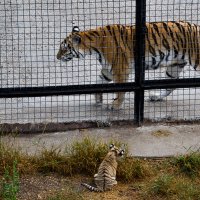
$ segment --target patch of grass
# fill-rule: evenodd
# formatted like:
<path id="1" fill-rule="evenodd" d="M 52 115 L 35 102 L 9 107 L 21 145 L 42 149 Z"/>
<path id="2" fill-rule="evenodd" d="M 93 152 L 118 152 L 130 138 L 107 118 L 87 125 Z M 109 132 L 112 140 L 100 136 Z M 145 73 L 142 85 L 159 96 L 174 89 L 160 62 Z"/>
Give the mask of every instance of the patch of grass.
<path id="1" fill-rule="evenodd" d="M 121 161 L 119 162 L 118 166 L 117 175 L 118 179 L 124 182 L 131 182 L 135 180 L 136 179 L 141 179 L 147 177 L 152 173 L 151 171 L 151 167 L 147 165 L 147 163 L 140 159 L 137 159 L 126 157 Z"/>
<path id="2" fill-rule="evenodd" d="M 13 166 L 13 160 L 19 160 L 20 156 L 21 156 L 19 151 L 6 147 L 6 145 L 1 142 L 1 138 L 0 141 L 0 174 L 3 174 L 6 167 L 7 168 L 8 166 L 11 167 Z"/>
<path id="3" fill-rule="evenodd" d="M 154 180 L 150 188 L 150 191 L 149 192 L 154 195 L 167 196 L 169 196 L 172 192 L 172 185 L 173 177 L 171 175 L 165 174 L 166 175 L 162 175 L 158 177 L 158 178 Z"/>
<path id="4" fill-rule="evenodd" d="M 45 149 L 38 155 L 33 158 L 32 162 L 34 162 L 38 171 L 43 173 L 47 173 L 54 172 L 58 173 L 62 175 L 71 175 L 73 172 L 73 168 L 70 162 L 68 157 L 62 154 L 61 153 L 59 149 L 51 147 L 53 148 L 49 149 Z"/>
<path id="5" fill-rule="evenodd" d="M 200 189 L 199 182 L 196 180 L 192 180 L 189 178 L 180 176 L 176 176 L 171 174 L 162 174 L 150 181 L 150 183 L 146 183 L 141 190 L 142 191 L 141 195 L 145 200 L 152 199 L 166 199 L 175 200 L 179 199 L 188 200 L 199 200 L 200 198 Z"/>
<path id="6" fill-rule="evenodd" d="M 108 144 L 93 138 L 86 137 L 80 141 L 76 141 L 70 145 L 67 146 L 64 153 L 63 153 L 58 149 L 57 148 L 45 149 L 38 155 L 33 160 L 37 167 L 37 171 L 45 173 L 54 172 L 64 175 L 83 174 L 89 175 L 93 175 L 96 173 L 99 166 L 101 162 L 107 153 L 109 149 L 109 145 L 111 142 L 108 143 Z M 120 145 L 119 141 L 118 143 L 117 141 L 116 145 Z"/>
<path id="7" fill-rule="evenodd" d="M 5 200 L 16 200 L 17 198 L 16 196 L 19 190 L 19 174 L 17 168 L 17 161 L 15 161 L 14 160 L 12 169 L 9 168 L 11 167 L 6 167 L 5 170 L 3 177 L 3 180 L 1 182 L 1 197 Z"/>
<path id="8" fill-rule="evenodd" d="M 175 166 L 178 166 L 179 170 L 185 174 L 189 176 L 194 176 L 198 174 L 199 174 L 200 166 L 200 153 L 191 153 L 193 154 L 179 156 L 173 159 L 172 162 Z"/>
<path id="9" fill-rule="evenodd" d="M 200 198 L 200 186 L 187 180 L 181 179 L 179 179 L 176 184 L 175 187 L 175 193 L 177 197 L 177 199 L 188 200 L 199 200 Z"/>
<path id="10" fill-rule="evenodd" d="M 70 160 L 71 163 L 74 168 L 75 171 L 73 172 L 87 174 L 92 175 L 96 172 L 98 168 L 100 163 L 107 153 L 109 148 L 109 145 L 97 140 L 89 138 L 90 137 L 86 137 L 81 141 L 77 141 L 72 144 L 72 145 L 67 147 L 66 150 L 66 154 Z"/>
<path id="11" fill-rule="evenodd" d="M 25 174 L 31 172 L 29 173 L 34 173 L 35 169 L 35 165 L 33 161 L 34 160 L 33 158 L 22 153 L 21 153 L 19 149 L 12 148 L 12 147 L 7 145 L 1 141 L 1 136 L 0 139 L 0 175 L 3 175 L 6 167 L 12 168 L 13 166 L 13 161 L 16 160 L 17 160 L 18 164 L 18 170 L 20 174 Z"/>

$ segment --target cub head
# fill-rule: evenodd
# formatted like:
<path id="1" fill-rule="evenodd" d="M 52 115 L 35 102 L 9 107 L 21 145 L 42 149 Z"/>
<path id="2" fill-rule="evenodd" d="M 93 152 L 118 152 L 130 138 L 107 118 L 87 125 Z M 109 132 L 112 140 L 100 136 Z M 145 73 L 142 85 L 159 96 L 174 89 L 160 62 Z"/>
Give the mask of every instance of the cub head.
<path id="1" fill-rule="evenodd" d="M 125 153 L 125 149 L 121 149 L 120 147 L 120 149 L 113 144 L 110 144 L 110 151 L 115 153 L 115 156 L 118 157 L 122 157 Z"/>
<path id="2" fill-rule="evenodd" d="M 83 58 L 84 56 L 84 51 L 81 47 L 81 41 L 82 43 L 81 35 L 79 31 L 79 27 L 75 26 L 74 26 L 72 30 L 72 33 L 68 36 L 61 42 L 59 50 L 57 54 L 57 59 L 66 62 L 72 60 L 74 58 Z"/>

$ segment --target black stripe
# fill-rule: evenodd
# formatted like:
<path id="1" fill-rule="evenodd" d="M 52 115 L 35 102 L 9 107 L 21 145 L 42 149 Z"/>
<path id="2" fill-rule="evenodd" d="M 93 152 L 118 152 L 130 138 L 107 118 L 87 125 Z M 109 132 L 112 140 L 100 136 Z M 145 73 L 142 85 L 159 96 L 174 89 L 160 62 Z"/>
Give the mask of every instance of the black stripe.
<path id="1" fill-rule="evenodd" d="M 116 44 L 116 46 L 117 48 L 121 46 L 120 45 L 117 40 L 117 39 L 114 28 L 113 29 L 112 34 L 115 42 Z"/>
<path id="2" fill-rule="evenodd" d="M 99 36 L 99 32 L 97 31 L 92 31 L 92 33 L 93 33 L 98 36 Z"/>
<path id="3" fill-rule="evenodd" d="M 90 35 L 97 37 L 99 37 L 100 36 L 98 32 L 96 31 L 92 31 L 91 30 Z"/>
<path id="4" fill-rule="evenodd" d="M 168 59 L 170 55 L 170 51 L 169 50 L 165 60 L 168 61 Z"/>
<path id="5" fill-rule="evenodd" d="M 120 33 L 120 36 L 124 46 L 126 48 L 127 45 L 125 44 L 127 44 L 124 40 L 124 30 L 123 26 L 119 25 L 117 25 L 119 33 Z"/>
<path id="6" fill-rule="evenodd" d="M 188 21 L 187 24 L 190 30 L 192 31 L 192 26 Z"/>
<path id="7" fill-rule="evenodd" d="M 161 35 L 163 36 L 162 43 L 165 48 L 169 51 L 170 51 L 170 46 L 167 40 L 164 36 L 165 35 Z"/>
<path id="8" fill-rule="evenodd" d="M 125 26 L 124 28 L 125 38 L 125 42 L 128 43 L 128 32 Z M 132 34 L 132 28 L 130 29 L 131 31 L 131 36 Z M 132 39 L 132 38 L 131 37 L 131 39 Z"/>
<path id="9" fill-rule="evenodd" d="M 159 50 L 160 60 L 162 61 L 164 59 L 165 55 L 161 50 Z"/>
<path id="10" fill-rule="evenodd" d="M 194 52 L 193 53 L 194 49 L 193 47 L 194 47 L 195 40 L 192 40 L 192 37 L 191 32 L 187 31 L 188 45 L 188 53 L 190 56 L 191 57 L 192 56 Z"/>
<path id="11" fill-rule="evenodd" d="M 191 33 L 191 41 L 193 41 L 193 45 L 194 49 L 193 47 L 193 52 L 195 55 L 195 65 L 198 65 L 199 61 L 199 49 L 198 42 L 196 41 L 198 41 L 197 37 L 196 33 L 197 34 L 195 30 Z"/>
<path id="12" fill-rule="evenodd" d="M 153 29 L 151 29 L 152 33 L 152 36 L 154 41 L 157 46 L 158 46 L 156 35 L 154 34 Z"/>
<path id="13" fill-rule="evenodd" d="M 183 38 L 182 40 L 181 35 L 180 37 L 176 31 L 177 43 L 178 45 L 180 40 L 181 45 L 182 49 L 184 47 Z"/>
<path id="14" fill-rule="evenodd" d="M 118 43 L 114 29 L 113 30 L 112 32 L 111 32 L 115 42 L 116 46 L 116 51 L 117 51 L 115 55 L 117 56 L 114 58 L 113 57 L 114 61 L 116 61 L 117 58 L 118 59 L 119 50 L 120 45 Z M 117 59 L 117 63 L 118 61 Z M 114 62 L 114 63 L 115 63 L 115 62 Z"/>
<path id="15" fill-rule="evenodd" d="M 155 57 L 152 57 L 152 65 L 155 65 L 156 64 L 156 60 Z"/>
<path id="16" fill-rule="evenodd" d="M 171 76 L 166 70 L 166 75 L 171 78 L 176 78 L 172 76 Z"/>
<path id="17" fill-rule="evenodd" d="M 123 38 L 125 34 L 125 30 L 124 26 L 121 26 L 120 30 L 120 34 L 122 38 Z"/>
<path id="18" fill-rule="evenodd" d="M 177 58 L 178 55 L 178 51 L 175 46 L 173 46 L 174 52 L 174 58 Z"/>
<path id="19" fill-rule="evenodd" d="M 180 31 L 184 36 L 183 39 L 184 37 L 184 42 L 182 38 L 181 38 L 183 46 L 183 54 L 185 58 L 186 49 L 187 45 L 187 41 L 186 34 L 184 27 L 179 23 L 175 23 L 179 29 Z M 190 61 L 191 63 L 191 59 L 190 57 Z"/>
<path id="20" fill-rule="evenodd" d="M 90 33 L 85 33 L 85 36 L 90 40 L 92 40 L 92 37 L 88 34 Z"/>
<path id="21" fill-rule="evenodd" d="M 173 31 L 172 31 L 170 27 L 168 27 L 170 34 L 171 37 L 173 41 L 176 41 L 174 37 Z"/>
<path id="22" fill-rule="evenodd" d="M 100 28 L 101 32 L 103 35 L 104 36 L 106 36 L 106 33 L 104 28 Z"/>
<path id="23" fill-rule="evenodd" d="M 165 22 L 161 23 L 163 24 L 164 29 L 167 33 L 170 37 L 170 34 L 168 30 L 168 26 Z"/>
<path id="24" fill-rule="evenodd" d="M 81 57 L 79 56 L 79 52 L 78 52 L 72 47 L 70 51 L 70 53 L 74 54 L 72 53 L 74 52 L 75 53 L 77 58 Z"/>
<path id="25" fill-rule="evenodd" d="M 151 54 L 155 57 L 156 55 L 155 49 L 149 44 L 149 50 Z"/>
<path id="26" fill-rule="evenodd" d="M 189 48 L 188 55 L 189 59 L 189 63 L 191 66 L 191 55 L 190 50 Z"/>
<path id="27" fill-rule="evenodd" d="M 200 56 L 200 52 L 199 47 L 200 49 L 199 44 L 200 43 L 196 43 L 196 54 L 197 56 L 195 60 L 195 66 L 200 66 L 199 65 L 200 63 L 199 62 Z M 198 27 L 196 26 L 195 25 L 196 30 L 193 31 L 196 33 L 196 40 L 193 41 L 197 41 L 197 33 L 199 30 L 198 29 L 200 29 L 199 25 Z M 198 67 L 196 67 L 196 68 L 197 68 Z"/>
<path id="28" fill-rule="evenodd" d="M 181 33 L 182 31 L 182 26 L 179 22 L 175 22 L 175 23 L 178 28 Z"/>
<path id="29" fill-rule="evenodd" d="M 107 25 L 106 27 L 111 36 L 112 36 L 112 33 L 110 25 Z"/>
<path id="30" fill-rule="evenodd" d="M 94 47 L 91 48 L 98 54 L 99 58 L 98 59 L 101 64 L 102 64 L 102 56 L 98 49 Z"/>
<path id="31" fill-rule="evenodd" d="M 153 23 L 153 26 L 157 33 L 160 38 L 160 33 L 158 28 L 157 23 Z"/>

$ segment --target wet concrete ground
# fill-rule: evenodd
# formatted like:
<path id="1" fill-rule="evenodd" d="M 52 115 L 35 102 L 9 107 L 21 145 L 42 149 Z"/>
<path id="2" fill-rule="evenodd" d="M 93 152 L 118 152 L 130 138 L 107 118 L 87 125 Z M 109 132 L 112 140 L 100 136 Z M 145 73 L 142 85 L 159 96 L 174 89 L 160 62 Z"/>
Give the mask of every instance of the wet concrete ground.
<path id="1" fill-rule="evenodd" d="M 69 144 L 75 140 L 81 140 L 83 137 L 88 136 L 92 137 L 97 140 L 110 141 L 111 139 L 120 141 L 128 145 L 129 151 L 132 156 L 147 157 L 159 157 L 176 155 L 183 154 L 200 150 L 200 125 L 192 124 L 194 125 L 165 125 L 157 124 L 159 125 L 144 126 L 136 128 L 131 126 L 127 127 L 121 127 L 97 129 L 85 129 L 62 132 L 52 133 L 39 134 L 11 136 L 6 136 L 2 137 L 2 141 L 7 143 L 9 145 L 19 148 L 24 152 L 26 152 L 29 154 L 34 154 L 45 148 L 60 148 L 63 152 L 65 149 L 67 144 Z"/>

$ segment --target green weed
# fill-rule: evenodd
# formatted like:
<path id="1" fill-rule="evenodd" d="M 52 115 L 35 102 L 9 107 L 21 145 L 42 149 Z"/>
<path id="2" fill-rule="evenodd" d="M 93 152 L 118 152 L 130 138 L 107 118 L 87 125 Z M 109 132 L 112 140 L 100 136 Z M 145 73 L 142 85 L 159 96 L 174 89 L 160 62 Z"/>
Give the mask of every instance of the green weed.
<path id="1" fill-rule="evenodd" d="M 158 177 L 158 178 L 154 180 L 150 187 L 149 193 L 154 195 L 165 196 L 169 196 L 172 192 L 173 191 L 172 188 L 173 177 L 170 175 L 164 174 L 166 175 L 162 175 Z"/>
<path id="2" fill-rule="evenodd" d="M 19 174 L 17 168 L 17 163 L 18 162 L 14 161 L 12 170 L 10 170 L 10 167 L 7 167 L 5 168 L 5 172 L 3 176 L 3 180 L 1 182 L 1 195 L 4 200 L 15 200 L 17 199 L 16 196 L 19 190 Z"/>
<path id="3" fill-rule="evenodd" d="M 185 174 L 190 176 L 194 176 L 198 174 L 200 169 L 200 154 L 198 153 L 193 153 L 188 155 L 184 155 L 178 156 L 179 157 L 173 159 L 172 163 L 176 166 L 178 166 L 179 170 Z"/>

